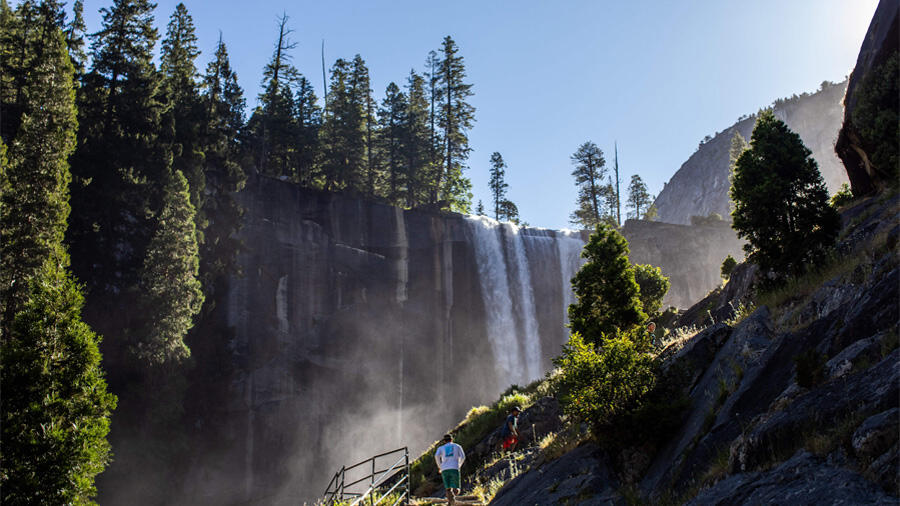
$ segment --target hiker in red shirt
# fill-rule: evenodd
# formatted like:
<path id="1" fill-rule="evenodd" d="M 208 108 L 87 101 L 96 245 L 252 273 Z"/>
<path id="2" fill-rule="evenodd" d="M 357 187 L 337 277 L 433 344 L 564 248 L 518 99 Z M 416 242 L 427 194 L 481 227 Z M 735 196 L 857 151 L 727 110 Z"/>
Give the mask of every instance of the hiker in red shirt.
<path id="1" fill-rule="evenodd" d="M 519 407 L 516 406 L 511 409 L 510 414 L 507 418 L 501 431 L 502 447 L 504 451 L 509 450 L 513 451 L 516 449 L 519 438 L 519 434 L 517 428 L 518 417 L 521 411 Z"/>

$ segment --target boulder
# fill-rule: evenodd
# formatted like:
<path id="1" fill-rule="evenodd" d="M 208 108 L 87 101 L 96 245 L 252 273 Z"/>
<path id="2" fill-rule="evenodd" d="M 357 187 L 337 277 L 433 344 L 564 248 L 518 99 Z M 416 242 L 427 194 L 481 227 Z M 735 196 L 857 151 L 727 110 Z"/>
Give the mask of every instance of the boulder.
<path id="1" fill-rule="evenodd" d="M 688 504 L 693 506 L 708 505 L 746 505 L 767 504 L 822 505 L 852 504 L 897 505 L 897 499 L 888 495 L 856 473 L 823 460 L 806 451 L 799 451 L 791 458 L 769 471 L 742 473 L 731 476 L 702 491 Z"/>
<path id="2" fill-rule="evenodd" d="M 898 427 L 900 427 L 900 408 L 894 408 L 872 416 L 865 420 L 854 433 L 851 442 L 853 449 L 857 456 L 863 459 L 871 459 L 886 453 L 898 440 Z"/>
<path id="3" fill-rule="evenodd" d="M 585 444 L 549 463 L 521 474 L 501 488 L 490 503 L 495 506 L 549 504 L 612 505 L 622 501 L 617 491 L 617 484 L 605 456 L 598 447 L 592 444 Z"/>

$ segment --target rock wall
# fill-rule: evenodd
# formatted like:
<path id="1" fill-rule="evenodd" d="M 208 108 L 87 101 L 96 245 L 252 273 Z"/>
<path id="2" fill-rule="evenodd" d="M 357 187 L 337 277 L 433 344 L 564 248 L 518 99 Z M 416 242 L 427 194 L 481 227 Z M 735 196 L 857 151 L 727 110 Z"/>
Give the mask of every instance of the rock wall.
<path id="1" fill-rule="evenodd" d="M 879 140 L 868 138 L 854 121 L 854 113 L 858 111 L 858 100 L 867 80 L 874 71 L 893 55 L 895 59 L 900 43 L 900 3 L 896 0 L 881 0 L 876 10 L 862 45 L 855 68 L 850 76 L 844 101 L 845 107 L 844 120 L 835 149 L 845 165 L 855 195 L 866 195 L 897 182 L 898 167 L 879 166 L 878 160 L 873 160 L 874 151 L 885 148 L 878 145 Z M 879 104 L 882 108 L 893 109 L 894 146 L 893 150 L 896 155 L 897 101 L 897 81 L 898 77 L 894 71 L 893 91 L 886 91 L 889 95 L 887 104 Z M 879 121 L 888 121 L 890 117 L 882 116 Z"/>
<path id="2" fill-rule="evenodd" d="M 711 140 L 702 144 L 671 178 L 655 200 L 659 221 L 688 225 L 692 216 L 707 216 L 711 213 L 717 213 L 730 222 L 730 207 L 729 152 L 732 138 L 737 131 L 749 142 L 755 122 L 755 115 L 740 121 L 713 136 Z M 774 109 L 776 116 L 786 122 L 791 129 L 799 134 L 804 143 L 812 152 L 830 192 L 833 193 L 848 180 L 846 171 L 834 152 L 834 143 L 840 128 L 842 113 L 841 101 L 846 87 L 845 83 L 826 85 L 818 92 L 778 102 Z"/>
<path id="3" fill-rule="evenodd" d="M 240 263 L 242 275 L 231 278 L 225 317 L 234 334 L 226 346 L 230 355 L 227 377 L 208 379 L 216 384 L 191 386 L 196 395 L 225 397 L 204 400 L 213 410 L 196 416 L 193 445 L 201 449 L 172 504 L 294 504 L 320 496 L 335 470 L 380 452 L 407 445 L 416 453 L 438 438 L 473 405 L 491 401 L 512 383 L 523 384 L 542 376 L 567 337 L 565 309 L 573 300 L 569 282 L 580 264 L 579 255 L 588 233 L 517 227 L 483 218 L 400 209 L 347 196 L 305 189 L 273 179 L 253 177 L 238 198 L 245 210 Z M 718 270 L 726 250 L 737 255 L 740 246 L 727 227 L 696 227 L 629 221 L 624 228 L 635 262 L 658 264 L 673 280 L 669 302 L 682 305 L 719 284 Z"/>

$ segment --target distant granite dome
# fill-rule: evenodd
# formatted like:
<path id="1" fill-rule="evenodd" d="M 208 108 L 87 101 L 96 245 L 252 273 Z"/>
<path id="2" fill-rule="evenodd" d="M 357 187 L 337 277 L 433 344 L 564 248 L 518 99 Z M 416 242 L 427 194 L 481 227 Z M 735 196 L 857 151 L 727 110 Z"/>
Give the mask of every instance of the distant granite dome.
<path id="1" fill-rule="evenodd" d="M 729 173 L 729 149 L 735 132 L 739 132 L 749 142 L 756 119 L 755 115 L 743 119 L 715 135 L 700 146 L 672 177 L 655 200 L 659 221 L 680 224 L 690 224 L 692 216 L 707 216 L 715 212 L 730 222 Z M 842 101 L 847 85 L 845 81 L 837 84 L 823 83 L 823 88 L 812 94 L 804 94 L 775 102 L 774 109 L 776 116 L 786 122 L 791 129 L 799 134 L 804 143 L 813 153 L 830 193 L 837 191 L 842 183 L 848 182 L 846 171 L 834 151 L 834 145 L 843 118 Z"/>

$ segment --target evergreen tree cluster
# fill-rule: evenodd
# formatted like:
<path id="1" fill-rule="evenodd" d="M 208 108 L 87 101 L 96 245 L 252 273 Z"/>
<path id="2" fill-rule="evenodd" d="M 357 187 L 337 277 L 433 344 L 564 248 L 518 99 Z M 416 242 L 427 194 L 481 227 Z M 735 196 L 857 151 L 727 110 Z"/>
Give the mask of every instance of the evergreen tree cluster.
<path id="1" fill-rule="evenodd" d="M 452 38 L 446 36 L 439 51 L 429 52 L 424 74 L 411 70 L 402 85 L 389 83 L 381 100 L 374 98 L 368 66 L 359 53 L 349 60 L 340 58 L 332 65 L 324 107 L 320 106 L 310 81 L 292 64 L 290 52 L 297 44 L 291 41 L 286 15 L 278 21 L 278 34 L 271 59 L 264 69 L 262 85 L 264 89 L 245 129 L 245 140 L 251 163 L 262 174 L 295 182 L 307 187 L 347 192 L 405 207 L 429 206 L 468 212 L 471 204 L 471 183 L 463 174 L 469 154 L 468 133 L 474 123 L 474 108 L 466 101 L 472 94 L 472 84 L 466 83 L 465 62 Z"/>
<path id="2" fill-rule="evenodd" d="M 618 228 L 621 224 L 621 207 L 622 201 L 617 152 L 617 148 L 611 175 L 609 172 L 603 152 L 594 142 L 588 141 L 581 145 L 571 157 L 571 161 L 575 168 L 572 173 L 578 192 L 576 209 L 570 216 L 571 223 L 591 230 L 602 223 Z M 627 212 L 627 216 L 634 219 L 653 220 L 657 214 L 653 204 L 653 196 L 649 194 L 647 186 L 639 175 L 635 174 L 631 178 L 628 188 L 626 207 L 632 210 Z"/>

